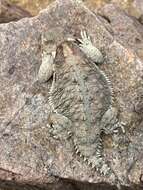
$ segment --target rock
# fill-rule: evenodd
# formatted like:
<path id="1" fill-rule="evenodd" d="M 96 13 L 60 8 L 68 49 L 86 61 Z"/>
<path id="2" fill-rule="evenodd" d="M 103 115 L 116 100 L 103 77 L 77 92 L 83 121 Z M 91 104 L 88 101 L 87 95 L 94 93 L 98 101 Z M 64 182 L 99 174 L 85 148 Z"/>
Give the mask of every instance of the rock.
<path id="1" fill-rule="evenodd" d="M 122 9 L 128 14 L 132 16 L 137 18 L 137 19 L 142 15 L 143 11 L 143 1 L 141 0 L 95 0 L 97 1 L 93 0 L 83 0 L 89 8 L 93 10 L 94 11 L 95 9 L 103 7 L 106 4 L 112 3 L 114 4 Z"/>
<path id="2" fill-rule="evenodd" d="M 143 1 L 141 0 L 134 0 L 132 4 L 133 6 L 134 12 L 136 12 L 136 15 L 141 16 L 143 12 Z"/>
<path id="3" fill-rule="evenodd" d="M 54 0 L 43 0 L 45 1 L 41 0 L 35 0 L 37 1 L 33 0 L 28 1 L 30 0 L 21 0 L 23 1 L 19 0 L 10 0 L 12 3 L 21 7 L 24 9 L 28 10 L 31 14 L 31 15 L 35 16 L 43 9 L 47 7 L 50 3 L 54 2 Z"/>
<path id="4" fill-rule="evenodd" d="M 16 21 L 22 18 L 27 17 L 31 17 L 32 15 L 27 11 L 18 6 L 12 4 L 8 1 L 4 0 L 1 0 L 0 3 L 0 23 L 6 23 L 12 21 Z"/>
<path id="5" fill-rule="evenodd" d="M 141 24 L 143 24 L 143 14 L 141 14 L 141 15 L 138 19 Z"/>
<path id="6" fill-rule="evenodd" d="M 112 28 L 112 32 L 115 38 L 126 47 L 130 47 L 132 50 L 136 52 L 138 56 L 142 59 L 143 57 L 143 43 L 142 39 L 143 31 L 143 27 L 137 20 L 132 17 L 127 16 L 127 14 L 119 8 L 116 6 L 112 4 L 107 4 L 109 5 L 106 5 L 97 12 L 108 22 L 109 26 L 104 26 L 108 29 L 110 27 L 111 30 Z"/>
<path id="7" fill-rule="evenodd" d="M 142 54 L 143 48 L 142 42 L 143 38 L 142 32 L 143 26 L 136 20 L 128 16 L 121 10 L 113 5 L 107 5 L 97 14 L 91 11 L 79 1 L 71 0 L 57 0 L 37 16 L 32 18 L 25 18 L 19 21 L 0 25 L 0 66 L 1 70 L 0 77 L 0 166 L 0 180 L 6 180 L 13 181 L 13 183 L 30 183 L 34 185 L 39 184 L 51 183 L 57 181 L 54 176 L 79 181 L 84 181 L 92 183 L 96 183 L 105 182 L 111 185 L 113 181 L 107 177 L 102 177 L 96 172 L 91 170 L 79 157 L 74 154 L 73 147 L 68 143 L 60 142 L 52 138 L 48 131 L 47 124 L 48 115 L 50 111 L 48 100 L 48 94 L 51 84 L 51 80 L 46 84 L 39 84 L 37 81 L 37 75 L 41 62 L 41 34 L 47 31 L 49 35 L 53 35 L 58 44 L 69 36 L 79 35 L 81 29 L 85 29 L 92 38 L 94 44 L 102 51 L 105 56 L 105 64 L 100 66 L 110 77 L 115 93 L 115 97 L 120 110 L 120 118 L 127 124 L 125 137 L 121 137 L 119 146 L 107 146 L 105 150 L 107 160 L 109 161 L 124 185 L 130 185 L 130 183 L 140 184 L 140 180 L 143 172 L 143 135 L 142 124 L 143 116 L 134 110 L 139 99 L 134 97 L 141 97 L 138 93 L 143 86 L 143 58 Z"/>
<path id="8" fill-rule="evenodd" d="M 143 1 L 141 0 L 124 0 L 126 1 L 120 0 L 111 0 L 111 2 L 119 6 L 123 9 L 129 14 L 137 18 L 139 18 L 142 13 L 143 9 Z"/>

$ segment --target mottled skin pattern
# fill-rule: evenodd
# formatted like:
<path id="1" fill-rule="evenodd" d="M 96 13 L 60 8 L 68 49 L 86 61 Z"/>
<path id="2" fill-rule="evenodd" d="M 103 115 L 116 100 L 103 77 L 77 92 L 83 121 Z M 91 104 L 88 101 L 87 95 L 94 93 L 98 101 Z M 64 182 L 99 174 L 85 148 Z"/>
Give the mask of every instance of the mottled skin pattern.
<path id="1" fill-rule="evenodd" d="M 101 53 L 97 48 L 93 46 L 89 36 L 85 32 L 81 32 L 81 39 L 69 39 L 58 46 L 56 50 L 56 56 L 53 50 L 51 54 L 46 50 L 45 56 L 43 56 L 43 61 L 38 76 L 40 81 L 47 81 L 53 74 L 53 81 L 50 92 L 49 102 L 51 106 L 51 113 L 49 117 L 49 123 L 51 127 L 51 130 L 54 136 L 65 139 L 70 135 L 73 141 L 76 153 L 78 153 L 92 168 L 96 168 L 101 174 L 113 177 L 117 185 L 121 185 L 115 173 L 107 163 L 103 155 L 103 148 L 101 134 L 103 131 L 107 134 L 113 134 L 114 132 L 118 132 L 118 128 L 122 127 L 117 118 L 117 110 L 113 106 L 112 89 L 110 85 L 110 81 L 94 62 L 103 62 L 103 57 Z M 45 63 L 47 59 L 49 63 Z"/>

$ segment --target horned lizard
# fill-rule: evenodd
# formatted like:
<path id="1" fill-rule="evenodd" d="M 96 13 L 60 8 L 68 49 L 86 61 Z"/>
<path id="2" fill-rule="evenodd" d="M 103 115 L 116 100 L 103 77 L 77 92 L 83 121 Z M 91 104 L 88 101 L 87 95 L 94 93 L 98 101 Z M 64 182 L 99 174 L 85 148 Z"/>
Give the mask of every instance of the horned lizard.
<path id="1" fill-rule="evenodd" d="M 82 158 L 93 168 L 100 172 L 100 174 L 113 176 L 119 187 L 120 183 L 117 176 L 106 161 L 103 152 L 103 147 L 101 135 L 102 132 L 109 134 L 117 133 L 119 128 L 123 129 L 123 125 L 119 121 L 117 115 L 118 112 L 114 106 L 113 91 L 109 80 L 102 70 L 101 71 L 96 63 L 103 63 L 103 55 L 92 43 L 90 38 L 85 31 L 81 31 L 81 38 L 69 38 L 58 46 L 55 53 L 55 48 L 51 41 L 49 41 L 49 48 L 45 48 L 43 53 L 42 62 L 38 75 L 39 81 L 43 82 L 48 81 L 51 76 L 53 76 L 53 80 L 50 93 L 49 103 L 51 107 L 51 112 L 49 118 L 49 123 L 54 136 L 62 133 L 62 137 L 71 135 L 76 153 L 79 153 Z"/>

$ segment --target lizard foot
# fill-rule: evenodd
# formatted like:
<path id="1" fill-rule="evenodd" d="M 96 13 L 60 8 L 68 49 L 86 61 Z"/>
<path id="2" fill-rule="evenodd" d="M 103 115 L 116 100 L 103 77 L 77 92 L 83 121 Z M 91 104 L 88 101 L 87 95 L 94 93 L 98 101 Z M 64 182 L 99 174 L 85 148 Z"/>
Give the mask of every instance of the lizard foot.
<path id="1" fill-rule="evenodd" d="M 81 36 L 81 38 L 75 38 L 77 39 L 69 38 L 67 39 L 68 41 L 75 42 L 84 54 L 94 62 L 97 63 L 102 63 L 103 61 L 103 56 L 99 49 L 94 46 L 91 40 L 91 37 L 89 36 L 85 30 L 82 30 L 80 34 Z"/>
<path id="2" fill-rule="evenodd" d="M 106 125 L 106 129 L 104 129 L 105 134 L 116 134 L 120 132 L 120 130 L 122 134 L 123 133 L 124 135 L 125 131 L 125 124 L 121 122 L 118 121 L 118 122 L 113 125 L 109 126 L 111 125 L 107 126 Z"/>

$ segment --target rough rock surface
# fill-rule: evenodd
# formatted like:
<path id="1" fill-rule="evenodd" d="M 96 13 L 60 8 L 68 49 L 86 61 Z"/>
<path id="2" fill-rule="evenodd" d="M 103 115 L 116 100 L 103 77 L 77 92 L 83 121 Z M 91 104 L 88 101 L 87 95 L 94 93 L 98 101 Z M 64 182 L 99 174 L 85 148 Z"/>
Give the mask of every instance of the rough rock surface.
<path id="1" fill-rule="evenodd" d="M 84 0 L 84 1 L 89 8 L 93 10 L 98 8 L 100 8 L 107 4 L 112 3 L 118 6 L 124 10 L 125 10 L 125 12 L 131 16 L 133 16 L 137 18 L 138 19 L 143 13 L 143 1 L 141 0 L 95 0 L 97 1 L 93 0 Z"/>
<path id="2" fill-rule="evenodd" d="M 127 123 L 125 138 L 117 139 L 119 146 L 114 147 L 112 141 L 111 137 L 106 137 L 105 142 L 107 159 L 111 161 L 111 165 L 125 185 L 132 183 L 139 184 L 143 183 L 142 175 L 143 173 L 143 81 L 143 26 L 138 22 L 113 5 L 108 5 L 99 11 L 99 14 L 92 12 L 88 9 L 83 4 L 73 0 L 58 0 L 52 4 L 45 10 L 40 13 L 37 17 L 31 18 L 25 18 L 19 21 L 0 25 L 0 121 L 0 180 L 13 180 L 13 182 L 38 184 L 49 183 L 56 180 L 51 176 L 95 183 L 104 182 L 110 183 L 109 179 L 101 176 L 96 172 L 91 170 L 79 157 L 75 155 L 72 148 L 66 147 L 60 142 L 53 139 L 50 135 L 46 126 L 49 111 L 48 98 L 48 93 L 51 83 L 45 84 L 39 84 L 37 81 L 37 75 L 39 67 L 41 63 L 41 32 L 48 32 L 56 37 L 58 44 L 71 35 L 78 34 L 81 29 L 86 29 L 91 36 L 94 43 L 103 53 L 106 57 L 105 64 L 100 66 L 110 77 L 114 88 L 116 100 L 120 110 L 120 118 Z"/>
<path id="3" fill-rule="evenodd" d="M 18 6 L 11 4 L 9 1 L 5 0 L 0 0 L 0 23 L 6 23 L 12 21 L 16 21 L 22 18 L 27 17 L 31 17 L 32 15 L 27 11 Z"/>

